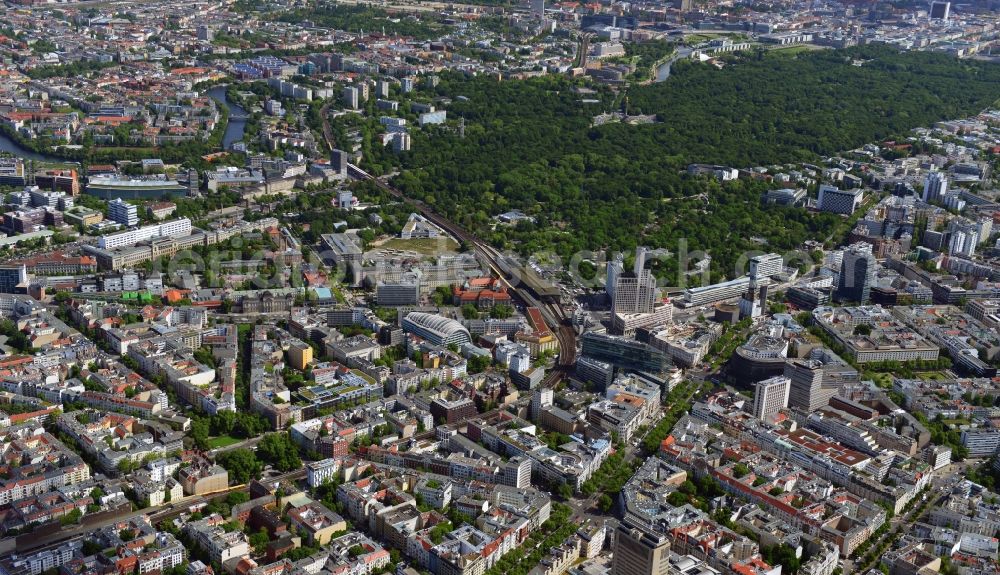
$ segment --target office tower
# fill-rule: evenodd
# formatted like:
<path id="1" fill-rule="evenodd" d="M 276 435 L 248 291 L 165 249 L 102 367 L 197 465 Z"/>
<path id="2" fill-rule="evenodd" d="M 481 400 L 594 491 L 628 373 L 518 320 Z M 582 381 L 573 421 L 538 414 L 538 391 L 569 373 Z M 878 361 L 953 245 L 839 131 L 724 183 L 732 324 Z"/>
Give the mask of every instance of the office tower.
<path id="1" fill-rule="evenodd" d="M 187 179 L 186 186 L 187 196 L 198 196 L 199 192 L 200 180 L 196 169 L 191 168 L 186 171 Z"/>
<path id="2" fill-rule="evenodd" d="M 611 571 L 611 575 L 668 575 L 670 571 L 670 546 L 669 539 L 663 534 L 652 532 L 649 528 L 640 526 L 639 521 L 632 516 L 627 515 L 618 528 L 615 539 L 614 550 Z"/>
<path id="3" fill-rule="evenodd" d="M 930 19 L 935 19 L 947 21 L 950 15 L 950 2 L 931 2 Z"/>
<path id="4" fill-rule="evenodd" d="M 829 401 L 837 392 L 837 388 L 823 387 L 823 364 L 819 361 L 797 359 L 788 361 L 785 366 L 784 374 L 789 380 L 789 395 L 787 405 L 810 412 L 821 407 L 828 405 Z"/>
<path id="5" fill-rule="evenodd" d="M 343 89 L 342 98 L 344 106 L 353 109 L 358 109 L 360 101 L 360 92 L 356 87 L 348 86 Z"/>
<path id="6" fill-rule="evenodd" d="M 12 265 L 10 266 L 0 266 L 0 293 L 24 293 L 28 279 L 27 271 L 25 265 Z"/>
<path id="7" fill-rule="evenodd" d="M 782 256 L 775 253 L 769 253 L 751 258 L 749 266 L 749 274 L 752 280 L 758 281 L 765 278 L 769 278 L 775 275 L 782 273 L 784 267 Z"/>
<path id="8" fill-rule="evenodd" d="M 346 174 L 348 166 L 348 154 L 344 150 L 334 149 L 331 152 L 331 168 L 339 174 Z"/>
<path id="9" fill-rule="evenodd" d="M 787 407 L 797 408 L 810 412 L 828 405 L 831 398 L 835 396 L 843 386 L 859 381 L 858 371 L 849 365 L 826 348 L 815 348 L 805 359 L 791 359 L 786 362 L 783 375 L 790 380 Z"/>
<path id="10" fill-rule="evenodd" d="M 988 216 L 978 220 L 977 224 L 978 230 L 978 244 L 980 245 L 986 242 L 992 234 L 993 221 L 992 217 Z"/>
<path id="11" fill-rule="evenodd" d="M 108 218 L 113 221 L 127 227 L 131 227 L 137 225 L 139 221 L 137 206 L 133 205 L 118 198 L 116 198 L 108 203 Z"/>
<path id="12" fill-rule="evenodd" d="M 531 486 L 531 458 L 520 456 L 515 456 L 504 462 L 499 465 L 499 482 L 503 485 L 520 488 L 527 488 Z"/>
<path id="13" fill-rule="evenodd" d="M 950 191 L 941 198 L 941 202 L 946 209 L 958 212 L 964 211 L 967 203 L 965 199 L 962 198 L 961 191 Z"/>
<path id="14" fill-rule="evenodd" d="M 934 251 L 942 251 L 947 247 L 946 236 L 945 232 L 928 229 L 926 229 L 923 234 L 920 245 Z"/>
<path id="15" fill-rule="evenodd" d="M 580 339 L 582 343 L 582 355 L 599 361 L 608 363 L 618 368 L 655 373 L 665 371 L 670 365 L 670 361 L 667 355 L 661 351 L 645 343 L 621 337 L 590 332 L 583 335 Z"/>
<path id="16" fill-rule="evenodd" d="M 934 171 L 928 173 L 925 178 L 922 199 L 926 203 L 939 202 L 947 192 L 948 188 L 948 180 L 944 173 Z"/>
<path id="17" fill-rule="evenodd" d="M 545 0 L 531 0 L 531 10 L 532 14 L 536 19 L 540 20 L 544 20 Z"/>
<path id="18" fill-rule="evenodd" d="M 314 54 L 309 55 L 307 58 L 309 62 L 313 64 L 316 72 L 327 73 L 332 71 L 331 54 Z"/>
<path id="19" fill-rule="evenodd" d="M 621 253 L 617 253 L 614 259 L 608 262 L 606 274 L 605 289 L 609 299 L 612 303 L 614 302 L 615 290 L 618 279 L 621 275 L 624 269 L 622 255 Z"/>
<path id="20" fill-rule="evenodd" d="M 328 62 L 329 72 L 343 71 L 344 69 L 345 55 L 338 53 L 333 53 L 328 55 Z"/>
<path id="21" fill-rule="evenodd" d="M 649 249 L 643 246 L 636 247 L 636 254 L 633 268 L 633 272 L 638 275 L 641 271 L 645 270 L 645 260 L 648 250 Z"/>
<path id="22" fill-rule="evenodd" d="M 631 274 L 620 273 L 617 278 L 612 301 L 612 312 L 616 314 L 647 313 L 653 313 L 656 297 L 656 281 L 650 270 L 645 268 L 645 257 L 648 250 L 644 247 L 637 247 L 635 263 Z"/>
<path id="23" fill-rule="evenodd" d="M 536 388 L 533 392 L 530 404 L 530 416 L 532 421 L 537 421 L 540 413 L 544 409 L 552 406 L 554 393 L 552 388 Z"/>
<path id="24" fill-rule="evenodd" d="M 950 226 L 949 255 L 968 257 L 974 255 L 976 248 L 979 243 L 979 228 L 978 224 L 964 220 L 951 220 Z"/>
<path id="25" fill-rule="evenodd" d="M 755 384 L 753 414 L 757 419 L 765 420 L 770 418 L 788 406 L 790 387 L 791 382 L 789 378 L 782 375 L 761 381 Z"/>
<path id="26" fill-rule="evenodd" d="M 391 143 L 393 152 L 396 153 L 402 153 L 410 150 L 412 143 L 410 134 L 407 132 L 398 132 L 392 135 Z"/>
<path id="27" fill-rule="evenodd" d="M 586 357 L 579 357 L 575 365 L 575 375 L 578 380 L 591 384 L 597 389 L 604 389 L 612 383 L 614 375 L 614 366 L 609 363 L 595 359 Z"/>
<path id="28" fill-rule="evenodd" d="M 967 257 L 971 257 L 975 251 L 976 241 L 978 237 L 976 233 L 970 234 L 963 230 L 956 230 L 951 233 L 951 238 L 949 242 L 949 255 Z"/>
<path id="29" fill-rule="evenodd" d="M 860 245 L 856 244 L 845 250 L 837 285 L 836 296 L 839 301 L 865 303 L 869 301 L 870 291 L 875 279 L 875 274 L 877 263 L 875 257 L 872 255 L 870 245 L 865 244 L 868 249 Z"/>
<path id="30" fill-rule="evenodd" d="M 214 37 L 214 31 L 206 25 L 199 25 L 196 30 L 197 30 L 197 37 L 199 41 L 205 41 L 209 42 L 213 41 Z"/>
<path id="31" fill-rule="evenodd" d="M 612 310 L 616 314 L 652 313 L 654 308 L 656 288 L 655 279 L 648 270 L 644 270 L 639 276 L 629 275 L 624 275 L 618 278 Z"/>
<path id="32" fill-rule="evenodd" d="M 419 273 L 414 272 L 405 274 L 401 279 L 394 281 L 378 282 L 376 286 L 376 300 L 380 306 L 392 307 L 417 305 L 420 300 L 421 283 L 420 282 Z"/>
<path id="33" fill-rule="evenodd" d="M 582 355 L 594 359 L 608 363 L 618 368 L 636 371 L 647 371 L 651 373 L 658 373 L 670 367 L 670 360 L 665 353 L 645 343 L 621 337 L 592 332 L 583 335 L 580 339 L 583 346 Z"/>

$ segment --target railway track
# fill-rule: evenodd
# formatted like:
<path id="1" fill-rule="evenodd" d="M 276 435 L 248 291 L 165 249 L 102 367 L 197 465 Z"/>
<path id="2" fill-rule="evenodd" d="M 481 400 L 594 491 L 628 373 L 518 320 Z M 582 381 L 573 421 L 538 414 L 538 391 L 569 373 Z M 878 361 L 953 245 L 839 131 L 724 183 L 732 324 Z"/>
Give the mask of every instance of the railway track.
<path id="1" fill-rule="evenodd" d="M 507 286 L 514 296 L 527 306 L 537 307 L 541 310 L 546 322 L 558 340 L 560 350 L 558 363 L 542 382 L 544 386 L 553 386 L 572 370 L 576 355 L 576 333 L 570 324 L 570 320 L 557 302 L 545 302 L 528 286 L 521 281 L 521 274 L 513 273 L 503 257 L 494 247 L 483 241 L 457 224 L 442 216 L 422 202 L 408 197 L 396 188 L 370 174 L 353 164 L 348 164 L 348 174 L 355 178 L 372 182 L 378 187 L 395 198 L 415 208 L 420 214 L 458 239 L 473 247 L 476 253 Z M 329 150 L 335 149 L 328 113 L 328 105 L 321 112 L 323 120 L 323 137 Z M 589 39 L 585 34 L 582 42 L 585 50 Z"/>
<path id="2" fill-rule="evenodd" d="M 151 523 L 155 524 L 161 521 L 174 518 L 190 510 L 192 506 L 196 506 L 214 499 L 221 498 L 235 492 L 246 492 L 250 487 L 246 484 L 241 484 L 218 491 L 197 496 L 188 496 L 177 502 L 142 509 L 123 511 L 102 518 L 96 522 L 85 522 L 80 525 L 68 526 L 53 532 L 41 535 L 35 534 L 27 538 L 10 538 L 0 543 L 0 550 L 5 553 L 15 552 L 22 553 L 33 552 L 58 546 L 66 541 L 81 538 L 101 528 L 147 514 Z M 265 480 L 265 482 L 293 480 L 297 481 L 305 478 L 307 472 L 302 468 Z"/>
<path id="3" fill-rule="evenodd" d="M 521 278 L 522 274 L 515 269 L 498 250 L 450 220 L 442 216 L 422 202 L 408 197 L 399 190 L 352 164 L 348 164 L 348 172 L 354 178 L 369 181 L 395 198 L 410 205 L 424 217 L 459 240 L 472 247 L 479 258 L 490 267 L 491 271 L 505 283 L 513 295 L 525 305 L 539 308 L 548 326 L 558 340 L 560 352 L 557 365 L 542 382 L 550 386 L 555 384 L 568 372 L 575 361 L 576 351 L 576 333 L 570 324 L 570 319 L 558 303 L 540 295 Z"/>

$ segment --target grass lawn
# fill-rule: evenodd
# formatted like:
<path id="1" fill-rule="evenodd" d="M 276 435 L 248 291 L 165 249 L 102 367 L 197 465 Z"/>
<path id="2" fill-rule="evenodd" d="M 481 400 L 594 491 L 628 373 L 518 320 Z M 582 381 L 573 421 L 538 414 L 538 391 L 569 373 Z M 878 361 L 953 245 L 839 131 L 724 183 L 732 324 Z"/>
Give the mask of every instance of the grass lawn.
<path id="1" fill-rule="evenodd" d="M 705 33 L 703 34 L 689 34 L 684 36 L 684 41 L 690 43 L 699 43 L 714 39 L 719 37 L 722 35 L 709 33 Z"/>
<path id="2" fill-rule="evenodd" d="M 459 244 L 449 237 L 439 237 L 437 238 L 423 238 L 406 240 L 399 238 L 393 238 L 379 245 L 378 248 L 395 250 L 416 252 L 422 255 L 435 255 L 440 253 L 449 251 L 453 252 L 458 250 Z"/>
<path id="3" fill-rule="evenodd" d="M 892 385 L 892 375 L 887 373 L 878 373 L 868 372 L 870 373 L 865 373 L 863 379 L 872 379 L 880 388 L 887 389 L 891 389 Z"/>
<path id="4" fill-rule="evenodd" d="M 226 435 L 213 438 L 208 441 L 208 444 L 211 449 L 226 447 L 240 442 L 242 440 Z"/>
<path id="5" fill-rule="evenodd" d="M 932 371 L 930 372 L 919 372 L 915 374 L 918 379 L 929 380 L 933 381 L 942 380 L 948 379 L 948 377 L 944 372 L 940 371 Z"/>
<path id="6" fill-rule="evenodd" d="M 792 45 L 790 46 L 783 46 L 771 49 L 771 51 L 784 55 L 792 55 L 815 50 L 817 48 L 807 45 Z"/>
<path id="7" fill-rule="evenodd" d="M 72 169 L 79 168 L 79 163 L 68 160 L 65 162 L 61 162 L 41 161 L 35 162 L 36 169 Z"/>
<path id="8" fill-rule="evenodd" d="M 376 382 L 374 378 L 363 372 L 357 369 L 351 369 L 350 371 L 354 374 L 360 377 L 366 381 L 371 384 L 375 384 Z M 355 386 L 350 388 L 351 391 L 361 388 Z"/>

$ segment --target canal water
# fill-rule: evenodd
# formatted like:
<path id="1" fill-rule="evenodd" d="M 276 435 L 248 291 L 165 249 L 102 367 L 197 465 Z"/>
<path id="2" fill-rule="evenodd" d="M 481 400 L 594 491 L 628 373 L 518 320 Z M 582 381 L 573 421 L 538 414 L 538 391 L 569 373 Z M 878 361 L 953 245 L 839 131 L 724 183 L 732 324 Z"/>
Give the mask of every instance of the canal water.
<path id="1" fill-rule="evenodd" d="M 243 140 L 246 125 L 246 119 L 241 119 L 247 115 L 246 110 L 237 104 L 229 100 L 226 94 L 227 87 L 223 85 L 213 87 L 207 94 L 217 101 L 229 107 L 230 119 L 223 137 L 223 149 L 228 150 L 231 144 Z M 232 119 L 235 117 L 239 117 L 239 119 Z"/>
<path id="2" fill-rule="evenodd" d="M 37 153 L 22 146 L 5 133 L 0 132 L 0 152 L 6 152 L 25 159 L 45 162 L 64 163 L 68 160 L 51 155 Z M 223 146 L 227 150 L 231 144 L 243 140 L 246 126 L 246 120 L 241 119 L 230 119 L 223 137 Z M 243 117 L 247 115 L 246 110 L 237 104 L 230 102 L 226 96 L 226 85 L 213 87 L 208 93 L 212 98 L 224 104 L 229 108 L 231 116 Z"/>
<path id="3" fill-rule="evenodd" d="M 23 147 L 5 133 L 0 130 L 0 152 L 6 152 L 24 159 L 29 160 L 60 163 L 65 163 L 67 160 L 54 156 L 38 153 Z"/>

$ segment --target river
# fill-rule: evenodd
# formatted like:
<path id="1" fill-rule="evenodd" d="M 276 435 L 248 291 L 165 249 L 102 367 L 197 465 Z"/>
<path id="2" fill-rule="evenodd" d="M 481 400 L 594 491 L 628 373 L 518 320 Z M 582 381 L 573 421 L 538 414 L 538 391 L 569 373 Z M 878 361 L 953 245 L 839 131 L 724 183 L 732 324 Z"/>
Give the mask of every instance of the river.
<path id="1" fill-rule="evenodd" d="M 207 92 L 209 96 L 228 107 L 230 115 L 230 119 L 223 137 L 223 147 L 226 151 L 234 143 L 242 140 L 244 136 L 246 125 L 246 120 L 242 119 L 233 119 L 234 116 L 238 116 L 245 117 L 247 114 L 246 110 L 237 104 L 230 101 L 226 94 L 227 85 L 220 85 L 214 87 Z"/>
<path id="2" fill-rule="evenodd" d="M 684 47 L 680 49 L 666 61 L 656 68 L 654 82 L 663 82 L 670 76 L 672 65 L 675 62 L 683 58 L 687 58 L 692 52 L 691 48 Z"/>
<path id="3" fill-rule="evenodd" d="M 11 138 L 5 133 L 0 130 L 0 152 L 6 152 L 27 160 L 33 160 L 42 162 L 67 163 L 66 159 L 51 155 L 41 154 L 25 148 Z M 228 150 L 231 144 L 243 140 L 247 121 L 243 119 L 230 119 L 223 137 L 223 147 Z M 230 116 L 246 116 L 246 110 L 239 105 L 229 101 L 226 95 L 226 85 L 213 87 L 208 93 L 211 97 L 227 106 L 230 111 Z"/>
<path id="4" fill-rule="evenodd" d="M 0 152 L 6 152 L 27 160 L 32 160 L 44 162 L 63 163 L 67 163 L 66 159 L 38 153 L 23 147 L 2 131 L 0 131 Z"/>

